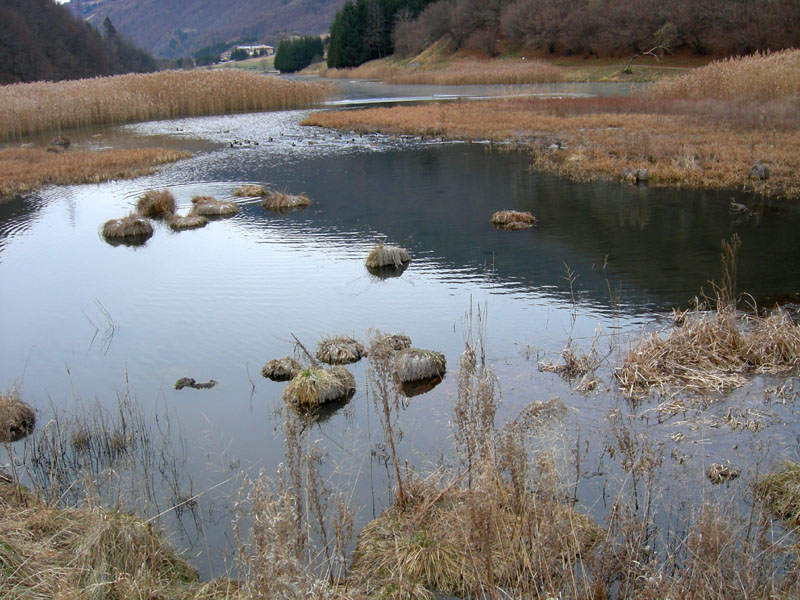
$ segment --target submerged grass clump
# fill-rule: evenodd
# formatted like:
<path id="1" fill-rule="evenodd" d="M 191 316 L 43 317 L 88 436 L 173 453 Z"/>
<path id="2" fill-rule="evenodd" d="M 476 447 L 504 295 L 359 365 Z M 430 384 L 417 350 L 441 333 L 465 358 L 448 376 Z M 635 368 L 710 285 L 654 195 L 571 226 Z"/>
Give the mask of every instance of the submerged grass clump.
<path id="1" fill-rule="evenodd" d="M 491 222 L 495 227 L 504 229 L 515 230 L 526 229 L 531 227 L 538 221 L 530 212 L 526 211 L 503 210 L 495 212 L 492 216 Z"/>
<path id="2" fill-rule="evenodd" d="M 18 441 L 26 437 L 33 431 L 36 421 L 35 413 L 29 405 L 21 400 L 15 392 L 5 394 L 0 392 L 0 443 L 10 443 Z"/>
<path id="3" fill-rule="evenodd" d="M 366 267 L 369 269 L 379 269 L 384 267 L 399 268 L 410 261 L 410 257 L 408 251 L 398 246 L 388 245 L 381 243 L 370 251 L 366 260 Z"/>
<path id="4" fill-rule="evenodd" d="M 104 238 L 110 243 L 116 243 L 132 245 L 144 244 L 153 234 L 153 227 L 148 220 L 135 213 L 131 213 L 121 219 L 112 219 L 104 223 L 102 230 Z"/>
<path id="5" fill-rule="evenodd" d="M 318 342 L 316 354 L 315 355 L 318 360 L 331 365 L 339 365 L 353 363 L 359 361 L 366 355 L 366 351 L 362 343 L 349 336 L 336 336 L 324 338 Z"/>
<path id="6" fill-rule="evenodd" d="M 137 201 L 137 212 L 144 217 L 156 219 L 166 219 L 175 213 L 176 206 L 174 197 L 169 190 L 149 190 Z"/>
<path id="7" fill-rule="evenodd" d="M 301 408 L 314 408 L 328 402 L 345 399 L 352 395 L 355 390 L 355 380 L 352 374 L 344 367 L 336 366 L 326 369 L 311 366 L 302 370 L 288 383 L 283 395 L 284 401 Z"/>
<path id="8" fill-rule="evenodd" d="M 416 348 L 407 348 L 397 352 L 393 360 L 393 366 L 398 379 L 404 383 L 443 377 L 446 370 L 446 361 L 444 355 L 435 351 Z"/>
<path id="9" fill-rule="evenodd" d="M 768 509 L 775 515 L 786 522 L 792 528 L 800 528 L 800 463 L 788 461 L 782 464 L 779 468 L 769 473 L 757 481 L 755 487 L 756 495 L 762 499 Z"/>
<path id="10" fill-rule="evenodd" d="M 295 377 L 302 369 L 301 364 L 294 358 L 288 356 L 282 358 L 269 361 L 261 367 L 261 371 L 262 376 L 273 381 L 289 381 Z"/>
<path id="11" fill-rule="evenodd" d="M 302 210 L 311 205 L 311 201 L 306 194 L 293 195 L 276 191 L 269 191 L 265 196 L 261 203 L 263 208 L 277 212 L 286 211 Z"/>

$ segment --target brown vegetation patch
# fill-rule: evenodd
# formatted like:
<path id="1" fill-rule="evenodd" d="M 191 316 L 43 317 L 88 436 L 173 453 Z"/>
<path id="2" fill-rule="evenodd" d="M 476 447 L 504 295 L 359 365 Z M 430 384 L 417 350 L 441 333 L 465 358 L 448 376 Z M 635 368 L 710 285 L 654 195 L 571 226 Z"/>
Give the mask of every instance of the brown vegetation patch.
<path id="1" fill-rule="evenodd" d="M 336 336 L 324 338 L 318 342 L 316 354 L 315 355 L 318 360 L 331 365 L 337 365 L 353 363 L 359 361 L 367 354 L 363 344 L 352 338 L 347 336 Z"/>
<path id="2" fill-rule="evenodd" d="M 267 362 L 261 369 L 262 376 L 273 381 L 289 381 L 295 377 L 302 369 L 301 364 L 296 359 L 287 356 L 280 359 L 275 359 Z"/>
<path id="3" fill-rule="evenodd" d="M 169 190 L 148 190 L 137 202 L 137 212 L 144 217 L 158 219 L 165 219 L 174 214 L 176 205 L 174 197 Z"/>
<path id="4" fill-rule="evenodd" d="M 370 250 L 365 263 L 368 269 L 379 269 L 384 267 L 399 268 L 410 261 L 410 257 L 408 251 L 398 246 L 388 245 L 382 243 Z"/>
<path id="5" fill-rule="evenodd" d="M 152 173 L 155 167 L 189 157 L 190 153 L 160 148 L 153 148 L 133 150 L 72 151 L 61 153 L 52 153 L 40 148 L 9 148 L 0 150 L 0 200 L 11 196 L 27 194 L 46 186 L 88 183 L 97 183 L 113 179 L 133 178 Z"/>
<path id="6" fill-rule="evenodd" d="M 153 227 L 148 220 L 135 213 L 130 214 L 120 219 L 112 219 L 104 223 L 102 233 L 107 242 L 113 244 L 140 245 L 147 241 L 153 234 Z"/>
<path id="7" fill-rule="evenodd" d="M 496 227 L 501 229 L 516 230 L 531 228 L 538 220 L 528 211 L 523 212 L 511 210 L 496 211 L 492 216 L 491 223 Z"/>
<path id="8" fill-rule="evenodd" d="M 36 421 L 36 417 L 32 408 L 26 403 L 19 399 L 15 392 L 7 394 L 0 393 L 0 443 L 10 443 L 18 441 L 26 437 L 33 431 Z"/>
<path id="9" fill-rule="evenodd" d="M 379 79 L 387 83 L 405 84 L 454 85 L 483 84 L 506 85 L 559 82 L 564 80 L 564 71 L 546 61 L 514 59 L 481 60 L 469 59 L 461 59 L 448 62 L 435 62 L 413 67 L 385 60 L 373 61 L 352 69 L 328 69 L 321 73 L 323 77 L 342 79 Z"/>
<path id="10" fill-rule="evenodd" d="M 284 401 L 300 408 L 314 408 L 329 402 L 349 398 L 355 391 L 355 380 L 353 376 L 345 367 L 335 366 L 328 369 L 316 367 L 309 367 L 302 370 L 288 383 L 283 395 Z"/>
<path id="11" fill-rule="evenodd" d="M 303 210 L 312 204 L 307 195 L 303 194 L 294 195 L 270 190 L 260 204 L 266 209 L 278 212 L 283 212 Z"/>
<path id="12" fill-rule="evenodd" d="M 489 488 L 460 489 L 451 485 L 441 489 L 427 482 L 407 481 L 408 499 L 404 504 L 394 504 L 359 533 L 350 578 L 370 595 L 391 597 L 398 592 L 404 597 L 433 598 L 432 590 L 454 595 L 481 597 L 491 589 L 532 590 L 565 574 L 565 565 L 573 563 L 594 546 L 602 534 L 602 530 L 588 518 L 561 503 L 528 495 L 523 506 L 516 504 L 510 490 L 498 482 Z"/>
<path id="13" fill-rule="evenodd" d="M 697 311 L 686 316 L 682 325 L 674 326 L 666 336 L 653 333 L 641 339 L 628 352 L 622 366 L 614 370 L 624 395 L 634 398 L 646 396 L 655 389 L 663 393 L 692 393 L 697 394 L 722 393 L 745 384 L 751 374 L 777 374 L 790 372 L 800 367 L 800 326 L 779 310 L 765 317 L 738 313 L 728 307 L 709 313 Z"/>
<path id="14" fill-rule="evenodd" d="M 234 69 L 218 70 L 196 70 L 189 71 L 165 71 L 147 74 L 132 74 L 100 78 L 55 82 L 39 82 L 0 86 L 0 139 L 13 139 L 39 131 L 55 130 L 99 124 L 174 118 L 183 116 L 223 114 L 293 108 L 317 104 L 329 94 L 329 88 L 322 84 L 293 81 Z"/>
<path id="15" fill-rule="evenodd" d="M 446 361 L 444 355 L 435 351 L 416 348 L 407 348 L 397 352 L 393 360 L 393 367 L 399 381 L 404 383 L 430 379 L 444 376 L 446 369 Z"/>
<path id="16" fill-rule="evenodd" d="M 191 214 L 212 218 L 217 217 L 221 218 L 234 216 L 239 212 L 239 205 L 232 201 L 222 201 L 209 197 L 199 196 L 192 199 L 194 206 L 192 209 Z"/>
<path id="17" fill-rule="evenodd" d="M 180 231 L 201 228 L 208 224 L 208 219 L 199 215 L 191 213 L 187 215 L 172 215 L 167 218 L 167 223 L 173 231 Z"/>
<path id="18" fill-rule="evenodd" d="M 779 467 L 758 480 L 755 486 L 756 495 L 760 497 L 770 511 L 778 517 L 784 520 L 793 528 L 800 528 L 800 463 L 796 462 L 786 461 Z"/>
<path id="19" fill-rule="evenodd" d="M 242 186 L 241 186 L 234 191 L 234 195 L 238 197 L 259 197 L 266 196 L 268 192 L 266 188 L 262 185 L 256 184 L 247 184 Z"/>

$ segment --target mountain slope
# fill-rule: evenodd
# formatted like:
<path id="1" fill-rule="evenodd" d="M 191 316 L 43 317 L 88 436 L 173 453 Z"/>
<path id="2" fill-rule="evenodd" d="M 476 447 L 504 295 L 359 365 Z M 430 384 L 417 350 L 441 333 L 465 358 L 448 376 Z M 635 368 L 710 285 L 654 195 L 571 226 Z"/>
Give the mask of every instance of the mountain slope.
<path id="1" fill-rule="evenodd" d="M 82 17 L 98 27 L 108 16 L 119 31 L 139 46 L 150 50 L 154 55 L 170 58 L 190 55 L 200 48 L 209 44 L 250 37 L 256 41 L 277 44 L 282 34 L 294 33 L 306 35 L 317 34 L 327 31 L 335 13 L 345 0 L 238 0 L 223 2 L 216 0 L 81 0 Z M 79 1 L 71 0 L 73 10 Z"/>

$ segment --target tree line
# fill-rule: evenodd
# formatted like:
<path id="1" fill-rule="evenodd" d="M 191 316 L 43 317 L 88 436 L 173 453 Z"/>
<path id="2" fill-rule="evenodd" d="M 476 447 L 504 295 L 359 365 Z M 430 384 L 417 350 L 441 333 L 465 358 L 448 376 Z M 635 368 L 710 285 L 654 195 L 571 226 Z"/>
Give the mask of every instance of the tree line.
<path id="1" fill-rule="evenodd" d="M 443 37 L 449 40 L 453 49 L 474 49 L 491 56 L 522 47 L 560 55 L 605 56 L 622 56 L 645 51 L 657 44 L 674 49 L 685 49 L 697 55 L 727 56 L 800 46 L 800 2 L 796 0 L 606 0 L 443 0 L 414 2 L 410 10 L 400 9 L 392 0 L 348 0 L 336 15 L 331 30 L 330 66 L 352 66 L 393 53 L 404 56 L 416 54 Z M 334 47 L 339 53 L 331 57 Z"/>
<path id="2" fill-rule="evenodd" d="M 301 70 L 314 62 L 322 60 L 324 49 L 322 39 L 315 36 L 292 39 L 286 39 L 281 41 L 278 46 L 275 56 L 274 63 L 274 67 L 282 73 L 291 73 Z"/>
<path id="3" fill-rule="evenodd" d="M 71 10 L 50 0 L 4 0 L 0 6 L 0 84 L 46 80 L 74 79 L 131 72 L 146 72 L 156 70 L 156 62 L 150 54 L 137 48 L 122 37 L 108 20 L 103 25 L 103 33 L 74 15 Z"/>

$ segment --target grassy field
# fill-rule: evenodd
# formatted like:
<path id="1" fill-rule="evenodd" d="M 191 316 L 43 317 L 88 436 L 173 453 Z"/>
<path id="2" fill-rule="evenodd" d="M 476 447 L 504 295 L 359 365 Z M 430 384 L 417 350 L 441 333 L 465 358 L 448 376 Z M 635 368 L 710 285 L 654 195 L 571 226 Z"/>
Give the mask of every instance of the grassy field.
<path id="1" fill-rule="evenodd" d="M 630 97 L 555 99 L 516 99 L 314 113 L 303 124 L 346 130 L 505 142 L 531 150 L 535 167 L 580 181 L 597 179 L 638 181 L 646 178 L 650 185 L 692 188 L 733 188 L 745 186 L 771 196 L 800 197 L 800 50 L 713 63 L 678 77 L 656 83 L 646 92 Z M 767 167 L 754 176 L 751 171 L 757 164 Z"/>

